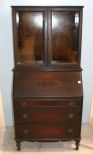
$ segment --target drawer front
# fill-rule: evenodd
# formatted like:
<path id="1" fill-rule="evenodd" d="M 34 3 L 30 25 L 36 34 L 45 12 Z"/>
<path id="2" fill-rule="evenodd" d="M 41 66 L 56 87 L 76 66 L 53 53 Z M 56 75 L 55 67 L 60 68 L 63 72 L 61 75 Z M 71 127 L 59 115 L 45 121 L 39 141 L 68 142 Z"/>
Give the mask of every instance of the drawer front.
<path id="1" fill-rule="evenodd" d="M 29 100 L 23 99 L 21 100 L 14 100 L 14 107 L 17 108 L 30 108 L 40 106 L 57 106 L 68 107 L 72 107 L 70 108 L 75 107 L 80 107 L 82 104 L 81 100 L 56 100 L 58 101 L 54 100 L 31 100 L 27 99 Z"/>
<path id="2" fill-rule="evenodd" d="M 32 139 L 44 139 L 42 140 L 47 139 L 61 139 L 66 138 L 64 139 L 68 138 L 66 139 L 71 138 L 79 138 L 80 136 L 80 123 L 72 123 L 71 125 L 70 123 L 70 127 L 67 123 L 67 125 L 65 124 L 66 125 L 52 124 L 34 124 L 30 125 L 32 124 L 22 125 L 16 125 L 16 131 L 15 129 L 16 134 L 16 138 Z"/>
<path id="3" fill-rule="evenodd" d="M 73 108 L 70 110 L 66 108 L 58 107 L 45 107 L 47 108 L 41 107 L 42 108 L 38 107 L 40 108 L 35 108 L 28 110 L 16 110 L 15 113 L 15 121 L 20 123 L 20 122 L 24 123 L 24 122 L 26 123 L 31 122 L 29 123 L 34 122 L 58 122 L 69 121 L 67 122 L 72 121 L 80 121 L 81 113 L 80 109 L 73 109 Z"/>

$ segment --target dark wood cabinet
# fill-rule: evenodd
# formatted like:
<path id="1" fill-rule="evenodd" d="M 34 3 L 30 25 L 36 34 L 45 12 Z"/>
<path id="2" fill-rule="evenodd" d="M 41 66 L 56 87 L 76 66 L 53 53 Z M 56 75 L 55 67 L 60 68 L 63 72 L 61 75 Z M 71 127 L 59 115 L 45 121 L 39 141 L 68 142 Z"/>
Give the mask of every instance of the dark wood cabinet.
<path id="1" fill-rule="evenodd" d="M 82 14 L 83 6 L 64 7 L 66 6 L 58 7 L 46 6 L 42 7 L 34 6 L 12 6 L 13 31 L 14 49 L 14 58 L 15 66 L 13 70 L 14 71 L 13 88 L 13 107 L 14 115 L 15 137 L 17 145 L 17 150 L 20 150 L 20 143 L 23 141 L 56 141 L 75 140 L 76 144 L 76 151 L 78 148 L 81 137 L 81 129 L 82 107 L 83 101 L 82 70 L 80 65 L 81 53 L 82 19 Z"/>

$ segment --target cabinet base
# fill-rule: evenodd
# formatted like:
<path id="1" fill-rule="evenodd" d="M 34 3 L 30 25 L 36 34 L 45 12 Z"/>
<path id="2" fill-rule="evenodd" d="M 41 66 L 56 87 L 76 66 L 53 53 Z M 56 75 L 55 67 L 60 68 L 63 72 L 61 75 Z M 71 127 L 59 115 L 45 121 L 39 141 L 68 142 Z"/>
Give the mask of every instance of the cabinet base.
<path id="1" fill-rule="evenodd" d="M 17 151 L 21 151 L 21 144 L 22 140 L 16 140 L 16 143 Z M 76 139 L 78 140 L 75 140 L 75 144 L 76 146 L 75 150 L 79 150 L 80 140 Z"/>
<path id="2" fill-rule="evenodd" d="M 76 146 L 75 150 L 79 150 L 80 140 L 75 140 L 75 144 Z"/>
<path id="3" fill-rule="evenodd" d="M 21 151 L 21 141 L 20 140 L 16 140 L 16 143 L 17 151 Z"/>

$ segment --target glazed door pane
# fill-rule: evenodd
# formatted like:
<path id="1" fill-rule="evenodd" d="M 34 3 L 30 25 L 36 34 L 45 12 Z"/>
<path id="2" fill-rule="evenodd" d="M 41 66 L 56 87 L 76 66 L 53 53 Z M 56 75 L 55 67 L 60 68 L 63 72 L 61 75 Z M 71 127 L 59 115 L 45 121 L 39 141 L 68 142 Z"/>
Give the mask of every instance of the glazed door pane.
<path id="1" fill-rule="evenodd" d="M 50 51 L 51 53 L 51 60 L 50 60 L 52 64 L 63 63 L 68 64 L 66 63 L 77 64 L 78 62 L 78 55 L 79 35 L 79 12 L 71 11 L 53 11 L 51 16 L 52 20 L 52 24 L 51 41 L 50 39 L 51 43 Z"/>
<path id="2" fill-rule="evenodd" d="M 43 64 L 44 62 L 44 24 L 43 22 L 44 12 L 35 12 L 37 11 L 29 12 L 25 11 L 21 11 L 16 13 L 17 32 L 18 40 L 17 44 L 18 48 L 17 53 L 17 65 L 26 65 L 39 64 Z"/>

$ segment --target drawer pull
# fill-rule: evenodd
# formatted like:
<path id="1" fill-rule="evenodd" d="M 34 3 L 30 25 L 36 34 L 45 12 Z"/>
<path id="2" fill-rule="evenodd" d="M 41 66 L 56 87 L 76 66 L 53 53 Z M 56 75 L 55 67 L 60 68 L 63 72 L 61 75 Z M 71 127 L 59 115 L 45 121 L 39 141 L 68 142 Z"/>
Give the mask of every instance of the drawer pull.
<path id="1" fill-rule="evenodd" d="M 22 102 L 22 106 L 25 107 L 27 106 L 27 103 L 26 102 Z"/>
<path id="2" fill-rule="evenodd" d="M 24 129 L 26 130 L 23 130 L 23 134 L 28 134 L 29 130 L 28 129 Z"/>
<path id="3" fill-rule="evenodd" d="M 71 134 L 75 131 L 73 129 L 69 129 L 66 131 L 70 134 Z"/>
<path id="4" fill-rule="evenodd" d="M 75 105 L 75 102 L 69 102 L 71 103 L 68 105 L 73 106 Z"/>
<path id="5" fill-rule="evenodd" d="M 74 117 L 74 113 L 70 113 L 68 116 L 68 118 L 73 118 Z"/>
<path id="6" fill-rule="evenodd" d="M 28 114 L 24 114 L 21 116 L 25 119 L 28 118 Z"/>

